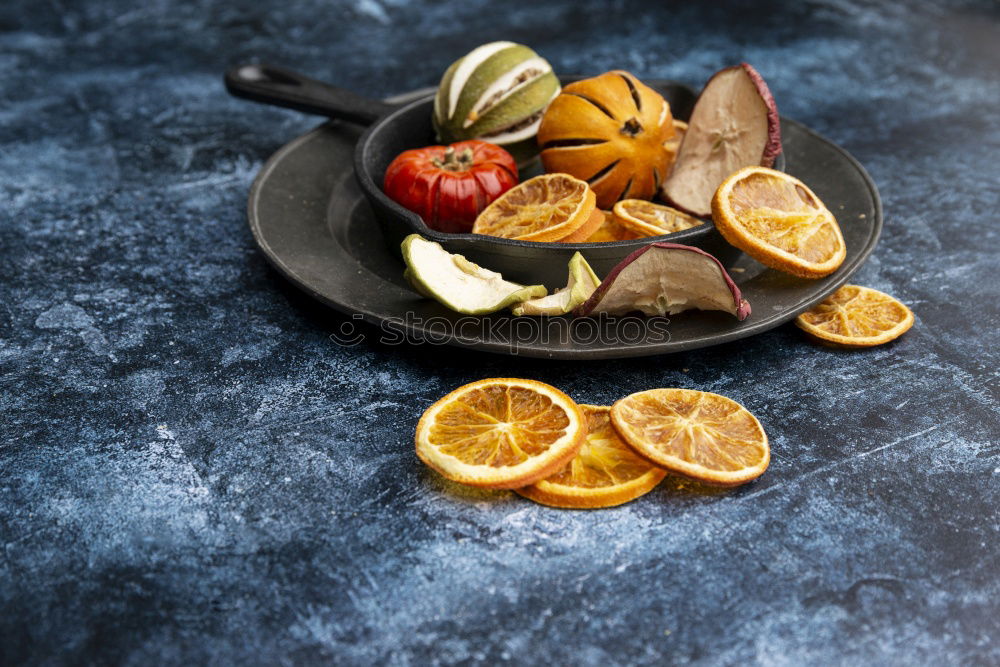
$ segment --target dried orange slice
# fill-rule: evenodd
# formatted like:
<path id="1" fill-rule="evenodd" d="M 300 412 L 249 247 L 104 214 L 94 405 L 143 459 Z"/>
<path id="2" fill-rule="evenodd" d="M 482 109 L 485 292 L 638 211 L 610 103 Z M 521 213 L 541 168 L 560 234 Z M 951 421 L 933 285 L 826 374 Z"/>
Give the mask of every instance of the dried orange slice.
<path id="1" fill-rule="evenodd" d="M 532 485 L 515 491 L 521 495 L 545 505 L 564 508 L 599 508 L 616 506 L 633 500 L 653 489 L 667 475 L 666 471 L 650 464 L 636 455 L 619 437 L 610 422 L 609 407 L 602 406 L 580 405 L 586 420 L 588 429 L 585 441 L 574 458 L 555 473 Z"/>
<path id="2" fill-rule="evenodd" d="M 598 228 L 586 239 L 586 242 L 604 242 L 628 240 L 638 238 L 638 236 L 618 223 L 611 211 L 600 211 L 602 215 L 602 221 Z"/>
<path id="3" fill-rule="evenodd" d="M 713 393 L 683 389 L 654 389 L 633 394 L 615 402 L 610 413 L 612 424 L 622 439 L 642 457 L 670 471 L 709 484 L 721 486 L 735 486 L 754 479 L 763 473 L 769 462 L 769 448 L 767 436 L 757 419 L 741 405 L 730 399 Z"/>
<path id="4" fill-rule="evenodd" d="M 418 423 L 415 437 L 416 453 L 422 461 L 449 479 L 469 485 L 490 488 L 517 488 L 531 484 L 551 474 L 575 455 L 586 435 L 586 423 L 582 412 L 573 400 L 554 387 L 533 380 L 498 378 L 482 380 L 465 385 L 444 396 L 425 411 Z"/>
<path id="5" fill-rule="evenodd" d="M 819 342 L 846 347 L 868 347 L 890 342 L 912 327 L 914 320 L 913 312 L 905 305 L 891 296 L 874 289 L 846 284 L 821 303 L 799 315 L 794 321 L 797 326 Z"/>
<path id="6" fill-rule="evenodd" d="M 559 242 L 567 243 L 580 242 L 584 241 L 596 232 L 601 226 L 604 220 L 604 213 L 599 209 L 595 208 L 590 215 L 587 221 L 578 229 L 566 237 L 559 239 Z"/>
<path id="7" fill-rule="evenodd" d="M 613 208 L 613 215 L 618 223 L 639 236 L 654 236 L 668 234 L 704 224 L 703 221 L 671 207 L 637 199 L 626 199 L 616 203 Z"/>
<path id="8" fill-rule="evenodd" d="M 587 222 L 596 206 L 596 196 L 586 182 L 562 173 L 541 175 L 525 181 L 504 193 L 479 214 L 472 228 L 473 233 L 520 240 L 541 241 L 557 241 L 571 235 Z"/>
<path id="9" fill-rule="evenodd" d="M 800 277 L 815 278 L 827 276 L 840 266 L 846 255 L 846 248 L 837 220 L 814 193 L 801 181 L 784 173 L 764 167 L 748 167 L 731 174 L 717 189 L 712 201 L 712 217 L 716 227 L 727 241 L 765 265 Z"/>

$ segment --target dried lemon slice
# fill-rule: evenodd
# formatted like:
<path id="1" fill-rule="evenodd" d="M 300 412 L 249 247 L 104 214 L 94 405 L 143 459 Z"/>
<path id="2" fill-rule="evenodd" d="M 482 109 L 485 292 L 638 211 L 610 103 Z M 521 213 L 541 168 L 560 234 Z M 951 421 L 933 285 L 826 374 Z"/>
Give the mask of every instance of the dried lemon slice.
<path id="1" fill-rule="evenodd" d="M 479 214 L 472 228 L 473 233 L 519 240 L 542 241 L 558 241 L 570 236 L 588 222 L 596 207 L 596 196 L 585 182 L 565 174 L 557 173 L 537 176 L 522 183 L 503 194 Z"/>
<path id="2" fill-rule="evenodd" d="M 609 414 L 610 408 L 603 406 L 580 405 L 587 422 L 587 436 L 576 456 L 555 473 L 533 485 L 515 490 L 521 495 L 545 505 L 564 508 L 597 508 L 610 507 L 626 503 L 652 490 L 667 475 L 666 471 L 650 464 L 636 455 L 621 439 L 611 425 Z"/>
<path id="3" fill-rule="evenodd" d="M 891 296 L 870 288 L 846 284 L 821 303 L 797 317 L 794 323 L 812 337 L 824 343 L 847 347 L 869 347 L 889 342 L 903 334 L 912 326 L 914 319 L 912 311 L 902 303 Z"/>
<path id="4" fill-rule="evenodd" d="M 580 409 L 572 399 L 552 386 L 534 380 L 498 378 L 483 380 L 462 386 L 443 397 L 426 410 L 417 425 L 415 437 L 416 452 L 419 458 L 448 479 L 473 486 L 503 489 L 523 487 L 547 476 L 562 466 L 576 454 L 586 435 L 586 423 Z"/>
<path id="5" fill-rule="evenodd" d="M 671 207 L 637 199 L 627 199 L 616 203 L 613 209 L 614 217 L 619 224 L 641 237 L 663 235 L 668 234 L 704 224 L 703 221 Z"/>
<path id="6" fill-rule="evenodd" d="M 712 217 L 716 227 L 726 240 L 766 266 L 805 278 L 818 278 L 828 275 L 837 269 L 845 259 L 846 248 L 837 219 L 807 186 L 799 180 L 784 173 L 763 167 L 748 167 L 735 172 L 720 185 L 712 200 Z"/>
<path id="7" fill-rule="evenodd" d="M 667 470 L 709 484 L 724 486 L 733 486 L 745 483 L 761 475 L 769 464 L 769 447 L 767 437 L 758 420 L 741 405 L 730 399 L 713 393 L 683 389 L 654 389 L 633 394 L 618 401 L 611 408 L 611 421 L 621 438 L 642 457 Z"/>

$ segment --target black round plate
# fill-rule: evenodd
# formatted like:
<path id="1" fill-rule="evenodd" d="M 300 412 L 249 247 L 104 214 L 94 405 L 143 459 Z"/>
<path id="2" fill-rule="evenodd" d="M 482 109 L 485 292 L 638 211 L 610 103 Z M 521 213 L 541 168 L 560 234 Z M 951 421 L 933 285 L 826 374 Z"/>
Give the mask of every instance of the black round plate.
<path id="1" fill-rule="evenodd" d="M 504 312 L 484 317 L 461 316 L 415 293 L 402 278 L 403 264 L 383 241 L 379 227 L 352 174 L 353 147 L 363 128 L 332 120 L 284 146 L 269 159 L 252 184 L 248 206 L 249 223 L 255 240 L 270 262 L 295 285 L 325 304 L 381 327 L 387 342 L 413 340 L 462 346 L 498 353 L 566 359 L 599 359 L 655 355 L 709 346 L 757 334 L 782 324 L 837 290 L 859 268 L 876 245 L 882 226 L 882 209 L 877 189 L 861 165 L 849 153 L 797 122 L 781 118 L 786 171 L 807 183 L 839 219 L 848 252 L 842 267 L 821 280 L 798 279 L 764 267 L 744 255 L 728 268 L 754 312 L 744 323 L 725 313 L 690 311 L 666 318 L 515 318 Z M 428 94 L 418 91 L 405 98 Z"/>

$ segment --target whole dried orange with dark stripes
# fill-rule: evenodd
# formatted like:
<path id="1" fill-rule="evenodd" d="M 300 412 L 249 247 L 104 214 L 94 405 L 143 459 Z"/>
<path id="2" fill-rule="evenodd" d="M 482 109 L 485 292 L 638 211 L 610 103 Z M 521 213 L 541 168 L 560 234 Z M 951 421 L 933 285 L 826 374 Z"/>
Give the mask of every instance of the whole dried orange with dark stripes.
<path id="1" fill-rule="evenodd" d="M 670 170 L 675 151 L 667 144 L 676 131 L 669 105 L 661 95 L 626 71 L 615 70 L 596 77 L 575 82 L 564 87 L 545 112 L 537 135 L 544 167 L 549 172 L 563 172 L 587 181 L 596 194 L 598 208 L 609 209 L 619 200 L 628 198 L 651 199 Z"/>

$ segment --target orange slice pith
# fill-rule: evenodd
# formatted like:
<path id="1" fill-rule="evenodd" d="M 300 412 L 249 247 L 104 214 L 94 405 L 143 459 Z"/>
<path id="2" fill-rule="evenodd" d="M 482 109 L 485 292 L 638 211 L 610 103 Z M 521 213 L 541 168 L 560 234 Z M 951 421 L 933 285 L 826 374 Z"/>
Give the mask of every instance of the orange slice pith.
<path id="1" fill-rule="evenodd" d="M 840 266 L 846 255 L 846 247 L 837 220 L 812 191 L 799 180 L 782 172 L 763 167 L 747 167 L 732 174 L 719 186 L 712 200 L 712 217 L 716 226 L 727 241 L 766 266 L 802 277 L 815 278 L 827 276 Z"/>
<path id="2" fill-rule="evenodd" d="M 575 456 L 586 435 L 586 423 L 579 407 L 567 395 L 555 388 L 537 381 L 511 378 L 485 379 L 462 386 L 440 399 L 425 411 L 418 423 L 415 438 L 416 452 L 419 458 L 448 479 L 474 486 L 503 489 L 526 486 L 550 474 Z"/>
<path id="3" fill-rule="evenodd" d="M 654 389 L 633 394 L 618 401 L 611 407 L 611 420 L 620 437 L 642 457 L 672 472 L 712 485 L 733 486 L 748 482 L 763 473 L 769 462 L 769 447 L 767 437 L 758 420 L 739 403 L 713 393 L 683 389 Z"/>
<path id="4" fill-rule="evenodd" d="M 653 489 L 667 475 L 666 471 L 650 464 L 633 453 L 619 437 L 610 422 L 610 408 L 603 406 L 580 405 L 587 423 L 587 435 L 582 446 L 574 458 L 554 473 L 530 486 L 515 490 L 519 494 L 542 504 L 563 508 L 600 508 L 616 506 L 633 500 Z"/>
<path id="5" fill-rule="evenodd" d="M 654 203 L 649 201 L 634 199 L 626 199 L 616 203 L 613 209 L 614 218 L 619 224 L 640 236 L 653 236 L 669 234 L 703 224 L 703 221 L 671 207 Z"/>
<path id="6" fill-rule="evenodd" d="M 557 173 L 537 176 L 510 189 L 480 213 L 473 226 L 473 233 L 520 240 L 543 241 L 557 241 L 572 234 L 586 223 L 596 206 L 596 196 L 585 182 L 565 174 Z"/>
<path id="7" fill-rule="evenodd" d="M 912 326 L 914 319 L 912 311 L 902 303 L 891 296 L 873 289 L 852 285 L 845 285 L 821 303 L 799 315 L 795 321 L 796 325 L 812 337 L 824 343 L 846 347 L 869 347 L 889 342 L 903 334 Z"/>

